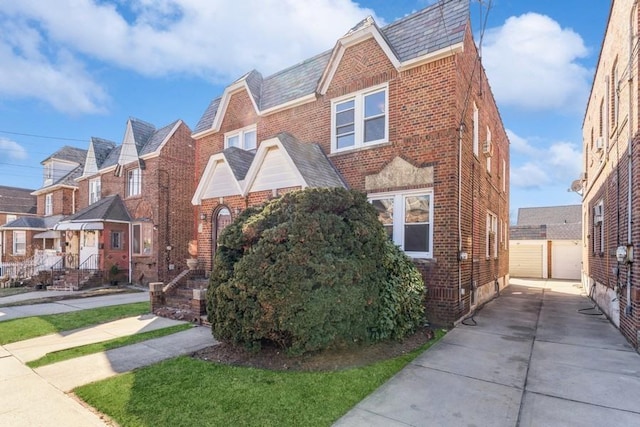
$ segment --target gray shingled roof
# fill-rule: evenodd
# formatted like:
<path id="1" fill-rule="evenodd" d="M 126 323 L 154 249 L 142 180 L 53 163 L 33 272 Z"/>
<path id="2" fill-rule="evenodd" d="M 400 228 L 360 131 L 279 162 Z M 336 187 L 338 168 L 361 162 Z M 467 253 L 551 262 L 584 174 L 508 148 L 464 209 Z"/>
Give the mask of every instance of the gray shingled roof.
<path id="1" fill-rule="evenodd" d="M 568 224 L 580 224 L 582 215 L 581 210 L 581 205 L 567 205 L 565 206 L 539 207 L 519 208 L 518 215 L 517 225 L 537 225 Z"/>
<path id="2" fill-rule="evenodd" d="M 75 179 L 82 176 L 84 168 L 84 165 L 82 165 L 77 167 L 70 172 L 66 175 L 62 177 L 51 185 L 52 186 L 42 187 L 45 188 L 57 185 L 63 185 L 75 187 L 79 187 Z"/>
<path id="3" fill-rule="evenodd" d="M 250 167 L 254 157 L 255 157 L 255 153 L 243 150 L 237 147 L 229 147 L 223 151 L 223 154 L 226 159 L 229 166 L 237 181 L 240 181 L 244 179 L 248 170 Z"/>
<path id="4" fill-rule="evenodd" d="M 107 196 L 83 209 L 75 214 L 65 218 L 62 222 L 75 222 L 98 221 L 123 221 L 130 222 L 131 218 L 120 196 L 116 194 L 116 195 Z"/>
<path id="5" fill-rule="evenodd" d="M 36 214 L 37 199 L 36 196 L 32 196 L 31 194 L 34 190 L 5 186 L 0 186 L 0 212 L 3 212 L 13 214 Z"/>
<path id="6" fill-rule="evenodd" d="M 64 146 L 45 159 L 40 163 L 44 165 L 48 161 L 52 159 L 56 159 L 69 161 L 84 165 L 87 153 L 87 150 L 69 146 Z"/>
<path id="7" fill-rule="evenodd" d="M 382 35 L 398 58 L 402 62 L 418 58 L 429 53 L 460 43 L 463 39 L 469 20 L 469 0 L 450 0 L 445 2 L 440 2 L 408 16 L 380 29 Z M 329 62 L 333 50 L 329 50 L 263 79 L 257 71 L 253 70 L 234 82 L 245 79 L 258 108 L 262 111 L 314 93 L 319 81 Z M 211 129 L 221 98 L 217 98 L 210 103 L 194 129 L 195 134 Z M 351 32 L 369 25 L 377 25 L 368 17 L 348 31 Z"/>
<path id="8" fill-rule="evenodd" d="M 302 143 L 290 134 L 282 132 L 276 136 L 280 141 L 306 182 L 311 187 L 340 187 L 347 188 L 347 186 L 326 156 L 319 145 L 314 143 Z"/>
<path id="9" fill-rule="evenodd" d="M 119 145 L 114 148 L 114 149 L 110 151 L 108 155 L 103 162 L 101 168 L 102 169 L 117 165 L 122 147 L 123 146 Z"/>
<path id="10" fill-rule="evenodd" d="M 160 146 L 165 139 L 169 134 L 179 120 L 176 120 L 170 124 L 154 132 L 150 137 L 147 142 L 142 148 L 139 152 L 140 156 L 151 153 L 155 152 Z"/>
<path id="11" fill-rule="evenodd" d="M 551 224 L 547 226 L 547 238 L 550 240 L 580 240 L 582 237 L 582 223 L 569 223 L 567 224 Z"/>
<path id="12" fill-rule="evenodd" d="M 21 217 L 2 226 L 0 226 L 0 229 L 24 229 L 22 228 L 30 229 L 34 229 L 45 230 L 46 228 L 44 218 L 40 217 Z"/>
<path id="13" fill-rule="evenodd" d="M 98 169 L 100 169 L 112 150 L 116 147 L 117 143 L 104 139 L 95 137 L 91 137 L 91 141 L 90 142 L 93 146 L 94 153 L 96 161 L 96 165 Z"/>
<path id="14" fill-rule="evenodd" d="M 135 144 L 139 154 L 142 150 L 142 149 L 152 136 L 156 130 L 154 125 L 139 119 L 135 118 L 130 118 L 131 126 L 133 134 Z"/>

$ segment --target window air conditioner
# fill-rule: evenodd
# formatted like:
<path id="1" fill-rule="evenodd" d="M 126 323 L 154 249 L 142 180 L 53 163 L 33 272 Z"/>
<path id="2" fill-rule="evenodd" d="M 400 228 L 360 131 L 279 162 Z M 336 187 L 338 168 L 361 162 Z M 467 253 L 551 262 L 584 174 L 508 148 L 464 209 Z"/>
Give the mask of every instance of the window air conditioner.
<path id="1" fill-rule="evenodd" d="M 487 157 L 491 157 L 493 154 L 493 145 L 491 140 L 488 140 L 484 142 L 483 147 L 483 155 L 484 153 Z"/>
<path id="2" fill-rule="evenodd" d="M 598 204 L 594 206 L 594 222 L 597 223 L 601 223 L 603 220 L 603 206 L 602 204 Z"/>
<path id="3" fill-rule="evenodd" d="M 596 138 L 595 145 L 596 151 L 601 151 L 604 147 L 604 137 L 600 136 Z"/>

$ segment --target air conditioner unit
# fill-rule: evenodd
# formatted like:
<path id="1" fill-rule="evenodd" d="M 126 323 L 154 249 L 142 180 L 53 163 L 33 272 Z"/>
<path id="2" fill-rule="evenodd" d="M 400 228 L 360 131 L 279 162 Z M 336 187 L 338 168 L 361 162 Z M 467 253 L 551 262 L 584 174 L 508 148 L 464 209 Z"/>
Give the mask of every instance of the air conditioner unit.
<path id="1" fill-rule="evenodd" d="M 601 223 L 603 220 L 603 205 L 599 203 L 600 204 L 595 205 L 594 208 L 594 223 Z"/>
<path id="2" fill-rule="evenodd" d="M 484 142 L 483 147 L 483 154 L 484 154 L 488 157 L 494 156 L 493 155 L 493 144 L 491 140 L 488 140 Z"/>
<path id="3" fill-rule="evenodd" d="M 596 138 L 595 145 L 596 151 L 601 151 L 604 147 L 604 137 L 601 136 Z"/>

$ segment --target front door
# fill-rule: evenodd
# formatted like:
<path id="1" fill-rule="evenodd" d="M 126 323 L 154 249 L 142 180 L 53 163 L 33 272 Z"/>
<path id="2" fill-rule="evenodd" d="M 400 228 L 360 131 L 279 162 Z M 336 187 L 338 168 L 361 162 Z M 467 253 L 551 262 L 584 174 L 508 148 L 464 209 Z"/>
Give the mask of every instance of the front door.
<path id="1" fill-rule="evenodd" d="M 98 269 L 99 263 L 98 255 L 99 251 L 98 242 L 98 231 L 94 230 L 85 230 L 81 232 L 80 259 L 80 264 L 81 268 L 92 269 Z"/>
<path id="2" fill-rule="evenodd" d="M 217 245 L 218 239 L 222 232 L 227 226 L 231 224 L 232 220 L 231 213 L 229 209 L 224 207 L 217 211 L 213 220 L 213 225 L 212 229 L 213 233 L 212 240 L 212 256 L 215 256 Z"/>

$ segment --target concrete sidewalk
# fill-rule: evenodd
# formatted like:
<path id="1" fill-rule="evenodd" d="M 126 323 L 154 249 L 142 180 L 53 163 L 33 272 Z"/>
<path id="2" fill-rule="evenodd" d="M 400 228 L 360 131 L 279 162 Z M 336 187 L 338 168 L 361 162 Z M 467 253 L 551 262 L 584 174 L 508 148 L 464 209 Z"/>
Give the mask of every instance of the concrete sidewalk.
<path id="1" fill-rule="evenodd" d="M 50 303 L 46 303 L 9 307 L 0 307 L 0 321 L 4 321 L 18 318 L 42 315 L 62 313 L 100 307 L 149 301 L 149 292 L 135 292 L 133 293 L 128 293 L 71 299 Z M 10 303 L 6 300 L 12 297 L 0 298 L 0 303 Z M 43 294 L 38 291 L 37 294 Z"/>
<path id="2" fill-rule="evenodd" d="M 112 350 L 49 365 L 33 370 L 25 366 L 22 362 L 35 359 L 48 352 L 174 325 L 180 322 L 149 315 L 132 317 L 91 327 L 0 346 L 0 395 L 3 399 L 0 408 L 0 426 L 24 427 L 73 426 L 104 426 L 109 425 L 97 414 L 66 393 L 79 385 L 102 379 L 167 359 L 190 353 L 217 343 L 211 335 L 211 329 L 199 326 L 167 336 Z M 148 301 L 148 292 L 141 292 L 66 300 L 59 302 L 0 308 L 0 321 L 20 317 L 67 312 L 106 306 Z"/>
<path id="3" fill-rule="evenodd" d="M 337 421 L 336 426 L 563 426 L 640 425 L 640 356 L 603 315 L 585 315 L 598 310 L 583 310 L 594 306 L 582 293 L 579 283 L 560 281 L 540 281 L 512 279 L 511 284 L 497 299 L 487 304 L 474 318 L 476 325 L 468 321 L 449 332 L 439 343 L 416 359 L 390 380 Z"/>

